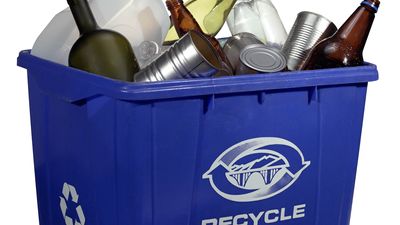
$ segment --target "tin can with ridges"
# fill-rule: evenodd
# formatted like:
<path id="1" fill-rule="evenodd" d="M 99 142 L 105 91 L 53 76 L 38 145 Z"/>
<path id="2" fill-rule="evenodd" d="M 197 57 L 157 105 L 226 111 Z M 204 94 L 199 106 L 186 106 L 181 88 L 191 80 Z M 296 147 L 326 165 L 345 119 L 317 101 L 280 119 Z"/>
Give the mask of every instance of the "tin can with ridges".
<path id="1" fill-rule="evenodd" d="M 318 14 L 311 12 L 304 11 L 299 13 L 296 20 L 294 25 L 284 46 L 282 50 L 287 59 L 287 66 L 289 70 L 298 70 L 302 64 L 306 59 L 310 51 L 316 44 L 322 40 L 331 36 L 337 31 L 337 27 L 331 21 L 324 17 Z"/>
<path id="2" fill-rule="evenodd" d="M 173 45 L 170 49 L 156 59 L 155 61 L 139 72 L 134 77 L 134 82 L 154 82 L 158 81 L 182 79 L 193 78 L 200 78 L 211 77 L 220 71 L 222 67 L 222 63 L 217 53 L 207 39 L 202 35 L 196 32 L 190 31 Z"/>

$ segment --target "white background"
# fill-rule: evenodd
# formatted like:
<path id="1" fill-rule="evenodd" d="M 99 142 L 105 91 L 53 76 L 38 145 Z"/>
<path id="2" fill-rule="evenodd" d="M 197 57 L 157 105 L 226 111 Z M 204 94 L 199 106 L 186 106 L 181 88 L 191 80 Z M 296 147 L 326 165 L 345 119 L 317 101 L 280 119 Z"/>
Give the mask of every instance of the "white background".
<path id="1" fill-rule="evenodd" d="M 371 83 L 369 88 L 367 102 L 358 173 L 351 224 L 356 225 L 389 225 L 400 224 L 400 196 L 399 192 L 400 152 L 400 57 L 399 37 L 400 9 L 400 1 L 394 0 L 383 0 L 364 53 L 365 59 L 378 65 L 381 78 L 379 82 Z M 0 42 L 0 163 L 0 224 L 15 225 L 38 225 L 33 159 L 31 144 L 26 71 L 16 66 L 16 60 L 19 50 L 30 49 L 37 36 L 54 15 L 67 6 L 66 0 L 19 0 L 17 1 L 3 1 L 0 10 L 1 25 Z M 291 27 L 298 12 L 305 10 L 316 12 L 326 16 L 340 26 L 357 7 L 361 0 L 275 0 L 274 2 L 288 31 Z M 222 36 L 228 35 L 228 29 L 223 29 Z"/>

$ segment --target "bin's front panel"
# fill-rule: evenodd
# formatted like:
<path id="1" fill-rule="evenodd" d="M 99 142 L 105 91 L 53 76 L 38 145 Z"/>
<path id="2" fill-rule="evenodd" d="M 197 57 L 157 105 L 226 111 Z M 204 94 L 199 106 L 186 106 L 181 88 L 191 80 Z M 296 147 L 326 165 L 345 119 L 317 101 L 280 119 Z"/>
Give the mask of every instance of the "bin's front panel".
<path id="1" fill-rule="evenodd" d="M 351 202 L 356 169 L 366 89 L 366 84 L 324 87 L 318 90 L 311 88 L 187 98 L 158 101 L 130 102 L 100 96 L 83 102 L 72 104 L 42 93 L 30 78 L 32 124 L 38 197 L 41 225 L 85 224 L 108 225 L 193 225 L 263 225 L 267 224 L 288 225 L 347 225 L 350 217 Z"/>
<path id="2" fill-rule="evenodd" d="M 121 103 L 118 107 L 118 170 L 118 204 L 119 220 L 121 224 L 162 224 L 166 225 L 187 224 L 218 225 L 264 224 L 291 225 L 347 225 L 350 217 L 351 202 L 356 169 L 366 89 L 366 84 L 341 86 L 323 87 L 318 90 L 310 88 L 231 95 L 223 95 L 207 98 L 193 98 L 168 101 L 133 103 Z"/>
<path id="3" fill-rule="evenodd" d="M 215 109 L 206 114 L 204 124 L 205 129 L 201 142 L 201 152 L 196 177 L 191 224 L 215 225 L 230 224 L 267 224 L 306 225 L 310 224 L 327 225 L 347 225 L 350 217 L 351 204 L 358 154 L 365 97 L 366 86 L 347 86 L 321 88 L 317 94 L 311 90 L 303 89 L 281 92 L 267 93 L 262 104 L 256 104 L 258 96 L 229 96 L 217 98 L 215 102 Z"/>

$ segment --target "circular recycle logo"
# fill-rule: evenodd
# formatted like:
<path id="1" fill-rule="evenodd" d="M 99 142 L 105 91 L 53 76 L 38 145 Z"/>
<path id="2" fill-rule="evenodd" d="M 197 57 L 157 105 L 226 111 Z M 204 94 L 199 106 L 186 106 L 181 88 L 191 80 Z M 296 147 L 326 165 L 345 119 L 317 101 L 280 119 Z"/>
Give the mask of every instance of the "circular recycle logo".
<path id="1" fill-rule="evenodd" d="M 58 197 L 60 198 L 60 205 L 61 211 L 65 221 L 66 225 L 85 225 L 85 217 L 82 208 L 78 203 L 79 196 L 77 192 L 75 187 L 66 183 L 64 183 L 62 192 L 62 196 Z"/>
<path id="2" fill-rule="evenodd" d="M 289 141 L 281 138 L 268 137 L 247 140 L 239 143 L 231 147 L 221 154 L 214 162 L 206 173 L 204 173 L 203 178 L 209 181 L 213 189 L 221 196 L 226 199 L 237 202 L 250 202 L 264 200 L 270 198 L 283 192 L 296 182 L 305 169 L 310 166 L 311 162 L 305 160 L 302 152 L 296 145 Z"/>

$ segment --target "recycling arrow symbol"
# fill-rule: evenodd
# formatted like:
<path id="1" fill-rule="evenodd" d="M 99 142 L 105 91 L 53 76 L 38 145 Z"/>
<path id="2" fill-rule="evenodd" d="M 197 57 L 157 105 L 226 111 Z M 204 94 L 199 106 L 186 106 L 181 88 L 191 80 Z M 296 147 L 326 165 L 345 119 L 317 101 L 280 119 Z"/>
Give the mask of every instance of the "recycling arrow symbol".
<path id="1" fill-rule="evenodd" d="M 66 225 L 85 225 L 85 217 L 81 206 L 79 205 L 74 209 L 78 218 L 72 218 L 67 215 L 68 207 L 68 202 L 71 201 L 76 204 L 78 204 L 79 195 L 78 195 L 75 187 L 66 183 L 64 183 L 62 192 L 62 196 L 58 197 L 60 198 L 60 205 L 61 211 L 65 221 Z"/>
<path id="2" fill-rule="evenodd" d="M 209 181 L 214 191 L 224 198 L 236 202 L 251 202 L 263 200 L 273 197 L 285 191 L 297 181 L 305 169 L 309 167 L 311 162 L 305 160 L 303 153 L 295 144 L 283 138 L 271 137 L 262 137 L 243 141 L 229 148 L 225 151 L 216 159 L 207 172 L 203 173 L 203 178 Z"/>

